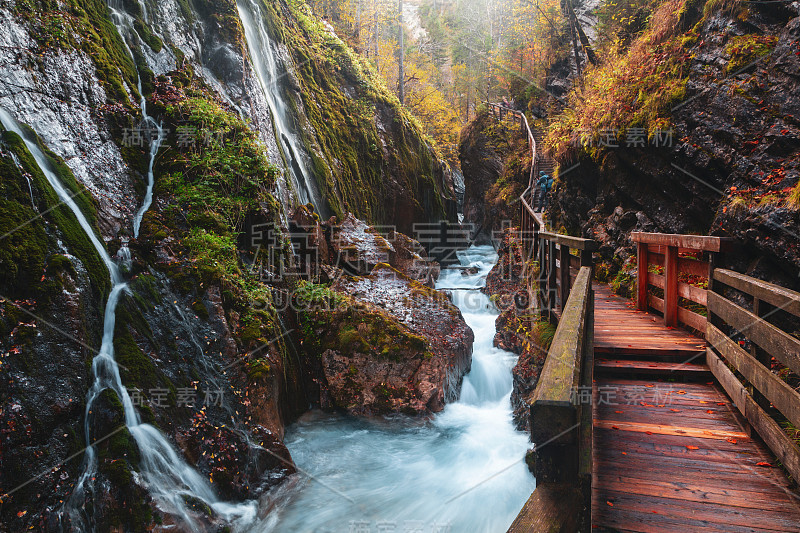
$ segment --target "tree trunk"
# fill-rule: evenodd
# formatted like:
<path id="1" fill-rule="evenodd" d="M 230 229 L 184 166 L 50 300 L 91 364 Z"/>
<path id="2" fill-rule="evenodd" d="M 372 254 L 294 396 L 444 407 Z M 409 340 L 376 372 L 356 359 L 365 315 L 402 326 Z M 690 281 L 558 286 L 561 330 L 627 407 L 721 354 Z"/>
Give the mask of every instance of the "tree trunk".
<path id="1" fill-rule="evenodd" d="M 398 98 L 401 105 L 404 104 L 404 39 L 403 16 L 403 0 L 398 1 L 399 6 L 398 29 Z"/>
<path id="2" fill-rule="evenodd" d="M 568 17 L 572 43 L 573 45 L 575 61 L 576 61 L 576 75 L 579 80 L 581 76 L 580 56 L 577 37 L 573 18 L 569 14 L 570 12 L 574 13 L 571 0 L 567 0 L 566 4 L 568 12 L 567 15 Z"/>
<path id="3" fill-rule="evenodd" d="M 373 14 L 374 20 L 374 27 L 373 42 L 375 63 L 376 71 L 380 73 L 379 62 L 379 26 L 378 9 L 377 0 L 373 0 L 373 6 L 374 10 Z"/>
<path id="4" fill-rule="evenodd" d="M 362 14 L 362 0 L 357 0 L 356 5 L 356 16 L 354 36 L 359 51 L 363 53 L 365 48 L 361 44 L 361 36 Z"/>

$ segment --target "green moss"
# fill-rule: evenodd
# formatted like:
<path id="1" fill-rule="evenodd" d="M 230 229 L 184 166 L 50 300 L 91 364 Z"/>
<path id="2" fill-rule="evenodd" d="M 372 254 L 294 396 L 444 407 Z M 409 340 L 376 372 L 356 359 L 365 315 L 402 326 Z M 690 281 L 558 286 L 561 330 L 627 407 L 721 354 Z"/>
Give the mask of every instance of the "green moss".
<path id="1" fill-rule="evenodd" d="M 193 302 L 191 307 L 197 316 L 205 320 L 209 318 L 209 314 L 207 309 L 201 300 L 197 300 Z"/>
<path id="2" fill-rule="evenodd" d="M 779 38 L 775 35 L 769 35 L 750 34 L 731 38 L 724 51 L 730 58 L 725 68 L 725 74 L 736 72 L 771 52 L 774 48 Z"/>
<path id="3" fill-rule="evenodd" d="M 289 3 L 288 7 L 296 24 L 290 24 L 277 3 L 262 3 L 271 35 L 277 40 L 286 44 L 292 54 L 302 88 L 301 95 L 303 107 L 315 133 L 314 138 L 309 131 L 302 131 L 304 145 L 312 160 L 313 173 L 334 214 L 342 215 L 346 210 L 371 223 L 392 223 L 384 209 L 387 191 L 383 177 L 388 171 L 412 194 L 417 218 L 426 213 L 445 215 L 436 174 L 436 159 L 442 158 L 432 147 L 432 141 L 423 134 L 424 130 L 386 87 L 369 62 L 359 56 L 337 37 L 328 32 L 320 21 L 308 15 L 304 4 Z M 379 148 L 382 144 L 376 124 L 380 112 L 382 121 L 388 121 L 395 143 L 388 147 L 389 156 L 385 157 Z M 296 112 L 300 104 L 293 91 L 284 91 L 284 97 Z M 344 87 L 351 89 L 346 95 Z"/>
<path id="4" fill-rule="evenodd" d="M 433 356 L 426 340 L 412 331 L 392 317 L 375 308 L 359 306 L 346 299 L 347 304 L 332 308 L 326 307 L 311 308 L 300 313 L 302 337 L 302 341 L 309 351 L 319 355 L 330 348 L 344 354 L 357 352 L 367 354 L 377 359 L 399 362 L 410 357 L 418 357 L 429 358 Z"/>
<path id="5" fill-rule="evenodd" d="M 148 324 L 141 312 L 136 306 L 136 300 L 127 295 L 123 295 L 118 303 L 114 335 L 114 346 L 115 358 L 121 367 L 120 372 L 123 383 L 130 389 L 146 390 L 160 388 L 169 388 L 174 395 L 174 387 L 170 380 L 163 375 L 152 361 L 141 349 L 134 338 L 132 330 L 147 338 L 152 347 L 160 346 L 153 337 Z"/>
<path id="6" fill-rule="evenodd" d="M 62 203 L 31 155 L 22 139 L 14 133 L 1 130 L 0 137 L 3 149 L 14 156 L 30 180 L 30 184 L 9 154 L 0 158 L 0 204 L 4 216 L 0 220 L 0 284 L 7 295 L 17 294 L 32 287 L 42 288 L 41 296 L 52 295 L 53 290 L 40 283 L 49 249 L 55 248 L 55 243 L 48 237 L 45 222 L 51 223 L 66 246 L 83 264 L 87 269 L 97 296 L 103 299 L 110 289 L 109 274 L 102 260 L 69 208 Z M 96 217 L 93 202 L 89 195 L 81 191 L 68 167 L 40 143 L 40 147 L 49 160 L 49 165 L 62 184 L 72 195 L 82 212 L 93 225 Z M 56 257 L 55 262 L 67 266 Z M 34 211 L 32 201 L 37 205 Z"/>
<path id="7" fill-rule="evenodd" d="M 136 18 L 134 22 L 134 27 L 137 33 L 141 38 L 155 53 L 159 53 L 163 47 L 163 43 L 159 37 L 155 35 L 146 23 L 141 18 Z"/>
<path id="8" fill-rule="evenodd" d="M 20 20 L 25 20 L 31 28 L 31 34 L 43 48 L 76 49 L 83 51 L 94 63 L 99 81 L 106 91 L 110 103 L 121 103 L 132 108 L 136 105 L 129 101 L 125 85 L 135 94 L 137 83 L 137 74 L 127 49 L 111 20 L 107 5 L 103 0 L 67 0 L 63 2 L 56 2 L 49 0 L 17 0 L 15 4 L 15 15 Z"/>
<path id="9" fill-rule="evenodd" d="M 246 367 L 246 371 L 248 378 L 252 381 L 256 381 L 270 375 L 271 371 L 271 366 L 269 362 L 266 358 L 259 358 L 247 362 Z"/>

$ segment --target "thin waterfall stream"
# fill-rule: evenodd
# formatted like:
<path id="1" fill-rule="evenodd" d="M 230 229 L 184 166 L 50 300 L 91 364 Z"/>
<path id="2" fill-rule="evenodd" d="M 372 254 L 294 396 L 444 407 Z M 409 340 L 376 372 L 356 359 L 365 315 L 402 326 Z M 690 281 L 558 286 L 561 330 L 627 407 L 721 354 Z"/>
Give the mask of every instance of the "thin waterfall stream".
<path id="1" fill-rule="evenodd" d="M 109 271 L 112 286 L 105 309 L 101 347 L 91 363 L 94 381 L 87 394 L 84 427 L 86 442 L 83 471 L 77 482 L 70 499 L 65 505 L 64 514 L 69 516 L 72 527 L 82 531 L 93 530 L 90 517 L 86 516 L 83 508 L 87 494 L 91 492 L 97 465 L 97 459 L 93 442 L 108 435 L 94 435 L 92 431 L 92 406 L 103 390 L 112 389 L 123 405 L 125 425 L 135 440 L 141 456 L 140 472 L 150 493 L 164 510 L 179 517 L 193 530 L 199 526 L 185 507 L 185 497 L 199 498 L 226 520 L 234 523 L 239 520 L 250 522 L 255 515 L 256 502 L 247 502 L 237 505 L 221 502 L 206 479 L 186 463 L 172 445 L 158 429 L 141 421 L 128 393 L 121 380 L 118 366 L 114 358 L 113 339 L 117 305 L 122 294 L 127 288 L 119 269 L 95 233 L 91 225 L 59 178 L 51 163 L 39 147 L 35 139 L 5 110 L 0 107 L 0 121 L 5 129 L 19 134 L 61 202 L 71 210 Z"/>
<path id="2" fill-rule="evenodd" d="M 133 227 L 134 237 L 138 238 L 140 228 L 143 217 L 152 204 L 152 195 L 154 183 L 154 163 L 159 149 L 165 139 L 165 132 L 161 124 L 147 113 L 146 99 L 142 91 L 142 83 L 138 68 L 137 66 L 137 86 L 140 97 L 140 107 L 145 136 L 149 142 L 149 155 L 146 190 L 142 204 L 133 218 Z M 125 12 L 123 7 L 118 1 L 110 1 L 109 6 L 112 21 L 122 37 L 129 54 L 136 67 L 136 60 L 128 41 L 134 34 L 138 41 L 144 43 L 136 31 L 133 17 Z M 141 6 L 146 19 L 146 8 L 142 2 Z M 153 138 L 153 129 L 155 129 L 155 138 Z"/>
<path id="3" fill-rule="evenodd" d="M 275 44 L 271 38 L 267 29 L 264 15 L 258 1 L 254 0 L 237 0 L 237 6 L 244 31 L 252 64 L 258 79 L 263 94 L 272 116 L 276 143 L 281 151 L 287 171 L 291 178 L 292 186 L 302 204 L 312 203 L 317 211 L 323 219 L 329 215 L 320 195 L 314 176 L 309 167 L 309 158 L 291 119 L 289 110 L 285 101 L 280 95 L 283 78 L 288 74 L 281 64 Z"/>

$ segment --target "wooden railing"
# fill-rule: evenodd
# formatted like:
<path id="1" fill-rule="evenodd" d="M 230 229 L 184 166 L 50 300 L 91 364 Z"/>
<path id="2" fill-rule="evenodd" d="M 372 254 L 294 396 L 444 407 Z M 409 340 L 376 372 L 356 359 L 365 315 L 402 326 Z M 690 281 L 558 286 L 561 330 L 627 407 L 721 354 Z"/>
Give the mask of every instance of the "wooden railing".
<path id="1" fill-rule="evenodd" d="M 699 285 L 704 281 L 708 282 L 710 273 L 718 261 L 717 254 L 729 250 L 731 240 L 719 237 L 633 232 L 630 239 L 637 244 L 638 267 L 637 278 L 637 308 L 643 312 L 651 308 L 663 313 L 665 325 L 673 327 L 684 324 L 703 334 L 706 329 L 706 317 L 680 304 L 680 297 L 705 307 L 707 303 L 706 290 Z M 698 283 L 694 285 L 681 280 L 681 274 L 694 278 Z M 663 299 L 651 293 L 650 286 L 663 290 Z M 663 274 L 649 271 L 651 266 L 663 268 Z M 702 258 L 698 259 L 690 256 L 699 254 Z"/>
<path id="2" fill-rule="evenodd" d="M 526 134 L 532 159 L 528 185 L 524 192 L 520 195 L 521 209 L 520 228 L 523 244 L 527 245 L 524 251 L 526 258 L 536 257 L 537 251 L 537 235 L 542 229 L 533 209 L 534 198 L 533 194 L 536 176 L 538 175 L 538 166 L 539 160 L 536 142 L 524 113 L 495 103 L 488 103 L 489 113 L 499 120 L 512 115 Z"/>
<path id="3" fill-rule="evenodd" d="M 570 293 L 576 279 L 573 273 L 584 267 L 592 268 L 592 254 L 598 247 L 598 243 L 592 240 L 545 232 L 538 232 L 538 256 L 539 272 L 537 292 L 537 302 L 543 316 L 554 324 L 558 322 L 558 315 L 563 314 L 564 304 L 568 301 Z M 580 251 L 578 256 L 572 255 L 572 249 Z"/>
<path id="4" fill-rule="evenodd" d="M 530 408 L 531 438 L 534 444 L 534 472 L 537 482 L 537 491 L 546 490 L 552 484 L 570 488 L 579 493 L 580 508 L 561 510 L 569 514 L 580 513 L 579 527 L 572 530 L 586 530 L 589 524 L 592 466 L 592 401 L 580 401 L 585 396 L 581 391 L 586 391 L 591 399 L 593 376 L 594 326 L 594 295 L 592 287 L 592 267 L 581 266 L 549 350 L 533 396 Z M 564 524 L 564 516 L 552 516 L 552 526 L 537 529 L 550 532 L 552 527 Z M 546 515 L 529 509 L 529 516 Z M 531 501 L 536 501 L 536 491 Z"/>
<path id="5" fill-rule="evenodd" d="M 800 340 L 775 325 L 779 318 L 796 324 L 800 316 L 800 293 L 725 269 L 715 269 L 710 284 L 707 301 L 709 318 L 706 330 L 706 339 L 709 344 L 706 356 L 710 369 L 749 423 L 758 433 L 795 480 L 800 480 L 800 448 L 781 428 L 771 415 L 777 412 L 796 428 L 800 428 L 800 393 L 771 370 L 773 358 L 796 375 L 800 375 Z M 741 307 L 742 297 L 752 302 L 750 310 Z M 741 376 L 741 380 L 732 372 L 731 367 Z M 740 297 L 735 300 L 729 299 L 734 294 Z"/>

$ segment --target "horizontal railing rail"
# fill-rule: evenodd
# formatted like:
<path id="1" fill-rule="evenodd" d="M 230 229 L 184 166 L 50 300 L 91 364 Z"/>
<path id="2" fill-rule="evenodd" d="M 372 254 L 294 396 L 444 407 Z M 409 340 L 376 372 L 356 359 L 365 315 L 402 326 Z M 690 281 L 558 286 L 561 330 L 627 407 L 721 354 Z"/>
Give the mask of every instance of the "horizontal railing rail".
<path id="1" fill-rule="evenodd" d="M 593 378 L 594 322 L 594 295 L 592 287 L 592 267 L 581 266 L 557 328 L 530 404 L 530 416 L 531 438 L 534 444 L 534 474 L 537 480 L 537 488 L 546 484 L 565 484 L 575 487 L 583 496 L 584 527 L 590 523 L 590 503 L 592 468 L 592 402 L 577 401 L 582 397 L 581 390 L 591 394 Z"/>
<path id="2" fill-rule="evenodd" d="M 707 297 L 709 318 L 706 330 L 706 339 L 709 345 L 706 356 L 709 367 L 747 421 L 757 432 L 795 480 L 800 479 L 800 448 L 779 425 L 772 415 L 776 414 L 790 423 L 796 428 L 800 428 L 800 393 L 772 370 L 773 360 L 796 375 L 800 375 L 800 340 L 776 325 L 778 316 L 785 313 L 792 320 L 800 319 L 800 293 L 726 269 L 715 269 Z M 750 301 L 751 309 L 741 306 L 745 304 L 741 297 Z M 726 292 L 740 296 L 734 299 L 725 296 Z M 741 379 L 731 369 L 737 372 Z"/>
<path id="3" fill-rule="evenodd" d="M 520 223 L 520 230 L 523 237 L 523 243 L 529 246 L 524 251 L 524 258 L 536 257 L 538 244 L 537 233 L 543 229 L 534 213 L 533 200 L 534 179 L 538 174 L 538 168 L 539 158 L 537 150 L 537 144 L 526 117 L 523 112 L 495 103 L 488 103 L 489 112 L 500 121 L 507 116 L 514 116 L 526 134 L 532 159 L 528 186 L 519 198 L 521 204 Z"/>
<path id="4" fill-rule="evenodd" d="M 637 274 L 637 308 L 642 311 L 653 309 L 662 313 L 667 326 L 676 327 L 680 324 L 686 325 L 702 334 L 706 331 L 706 317 L 685 305 L 681 305 L 681 298 L 703 307 L 707 306 L 706 290 L 701 286 L 708 282 L 711 270 L 719 263 L 718 254 L 726 252 L 730 249 L 732 241 L 723 237 L 633 232 L 630 239 L 637 244 L 638 269 Z M 663 299 L 652 292 L 651 288 L 660 289 L 663 293 Z M 688 283 L 680 278 L 694 279 L 697 283 Z M 651 271 L 651 266 L 658 270 L 663 269 L 661 273 Z M 691 255 L 701 255 L 699 259 Z"/>

